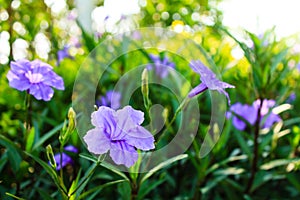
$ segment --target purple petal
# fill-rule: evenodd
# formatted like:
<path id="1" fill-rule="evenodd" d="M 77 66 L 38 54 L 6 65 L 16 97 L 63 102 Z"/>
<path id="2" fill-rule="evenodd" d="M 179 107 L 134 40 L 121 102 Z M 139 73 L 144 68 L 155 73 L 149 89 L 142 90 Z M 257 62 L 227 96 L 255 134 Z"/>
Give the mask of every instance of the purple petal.
<path id="1" fill-rule="evenodd" d="M 131 167 L 136 162 L 138 158 L 138 154 L 134 147 L 130 145 L 126 144 L 127 143 L 123 141 L 119 141 L 117 142 L 111 143 L 110 156 L 115 163 L 120 165 L 121 164 L 125 165 L 127 167 Z"/>
<path id="2" fill-rule="evenodd" d="M 74 146 L 73 145 L 69 145 L 65 147 L 64 146 L 64 150 L 75 153 L 78 153 L 78 149 Z"/>
<path id="3" fill-rule="evenodd" d="M 39 72 L 39 73 L 44 72 L 42 73 L 48 72 L 53 70 L 53 67 L 50 65 L 46 63 L 41 61 L 42 60 L 33 60 L 31 63 L 31 68 L 34 70 L 41 70 L 43 71 L 36 71 Z M 37 72 L 35 71 L 33 71 L 35 72 Z"/>
<path id="4" fill-rule="evenodd" d="M 56 169 L 57 171 L 64 167 L 68 164 L 72 164 L 73 162 L 73 161 L 71 157 L 64 153 L 62 153 L 62 159 L 60 159 L 61 157 L 60 158 L 60 153 L 56 154 L 55 153 L 54 158 L 55 160 L 57 165 Z M 59 161 L 63 160 L 62 161 L 62 162 Z"/>
<path id="5" fill-rule="evenodd" d="M 128 134 L 125 137 L 125 139 L 126 143 L 131 145 L 137 148 L 137 149 L 146 150 L 154 149 L 155 148 L 154 143 L 154 138 L 152 134 L 147 130 L 141 126 L 139 126 L 134 129 L 130 130 Z"/>
<path id="6" fill-rule="evenodd" d="M 35 98 L 39 100 L 43 99 L 45 101 L 49 101 L 53 96 L 54 92 L 52 88 L 46 85 L 40 84 L 32 84 L 29 89 L 29 93 L 35 97 Z"/>
<path id="7" fill-rule="evenodd" d="M 11 71 L 9 71 L 7 75 L 7 79 L 8 77 L 10 87 L 17 89 L 21 91 L 23 91 L 29 89 L 30 85 L 30 83 L 27 78 L 23 75 L 20 75 L 18 76 Z"/>
<path id="8" fill-rule="evenodd" d="M 202 83 L 201 84 L 197 86 L 190 91 L 188 95 L 189 98 L 191 98 L 203 92 L 209 88 L 205 85 L 207 84 Z"/>
<path id="9" fill-rule="evenodd" d="M 140 111 L 134 109 L 130 106 L 126 106 L 122 109 L 117 111 L 118 121 L 118 123 L 123 123 L 127 120 L 125 119 L 128 118 L 132 120 L 132 124 L 133 123 L 136 125 L 141 125 L 144 120 L 144 113 Z"/>
<path id="10" fill-rule="evenodd" d="M 10 64 L 11 70 L 12 71 L 17 74 L 23 74 L 30 70 L 31 66 L 31 65 L 30 61 L 29 61 L 25 59 L 22 59 L 15 62 L 13 60 Z"/>
<path id="11" fill-rule="evenodd" d="M 192 69 L 192 70 L 201 75 L 201 80 L 204 81 L 208 78 L 211 79 L 215 79 L 216 77 L 216 75 L 200 61 L 198 60 L 194 60 L 190 62 L 190 66 Z"/>
<path id="12" fill-rule="evenodd" d="M 64 89 L 64 84 L 63 79 L 54 72 L 52 71 L 48 72 L 45 76 L 44 74 L 43 80 L 43 83 L 47 85 L 51 86 L 59 90 L 64 90 L 65 88 Z"/>
<path id="13" fill-rule="evenodd" d="M 92 124 L 98 128 L 102 128 L 104 129 L 106 133 L 111 134 L 115 132 L 116 123 L 115 112 L 114 110 L 110 108 L 105 106 L 100 106 L 97 111 L 93 112 L 91 116 L 92 119 L 91 120 Z"/>
<path id="14" fill-rule="evenodd" d="M 111 145 L 110 140 L 109 140 L 104 132 L 105 130 L 102 128 L 94 128 L 96 129 L 89 130 L 85 136 L 83 138 L 86 144 L 89 151 L 95 154 L 103 154 L 107 152 L 110 148 Z"/>
<path id="15" fill-rule="evenodd" d="M 123 109 L 119 110 L 116 112 L 117 120 L 117 125 L 116 130 L 113 134 L 112 132 L 111 138 L 114 140 L 122 140 L 128 133 L 129 135 L 130 130 L 135 128 L 143 122 L 144 118 L 144 113 L 140 111 L 135 110 L 130 106 L 125 106 Z"/>
<path id="16" fill-rule="evenodd" d="M 272 127 L 273 124 L 277 122 L 281 121 L 281 119 L 278 115 L 273 113 L 272 111 L 267 117 L 263 125 L 263 128 L 268 128 Z"/>
<path id="17" fill-rule="evenodd" d="M 233 121 L 232 122 L 235 128 L 239 130 L 244 130 L 246 127 L 246 123 L 237 117 L 235 117 L 237 116 L 233 117 Z"/>
<path id="18" fill-rule="evenodd" d="M 32 84 L 29 89 L 29 93 L 34 96 L 37 100 L 41 100 L 42 98 L 42 92 L 40 87 L 39 84 Z"/>
<path id="19" fill-rule="evenodd" d="M 230 105 L 231 104 L 229 95 L 228 94 L 224 89 L 220 88 L 216 90 L 218 91 L 218 92 L 225 95 L 228 101 L 228 105 Z"/>

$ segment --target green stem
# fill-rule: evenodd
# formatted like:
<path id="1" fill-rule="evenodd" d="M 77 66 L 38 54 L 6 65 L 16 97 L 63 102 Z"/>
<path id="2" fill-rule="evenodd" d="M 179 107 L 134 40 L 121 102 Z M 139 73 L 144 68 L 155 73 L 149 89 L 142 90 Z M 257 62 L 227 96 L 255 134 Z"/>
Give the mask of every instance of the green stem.
<path id="1" fill-rule="evenodd" d="M 102 157 L 100 156 L 97 162 L 90 172 L 89 173 L 85 178 L 74 190 L 71 194 L 68 194 L 68 198 L 70 198 L 75 192 L 76 194 L 76 192 L 85 182 L 89 180 L 89 179 L 94 173 L 96 169 L 104 159 L 105 158 L 105 154 L 104 157 Z"/>
<path id="2" fill-rule="evenodd" d="M 186 97 L 181 103 L 175 112 L 173 117 L 169 123 L 167 123 L 165 131 L 164 131 L 158 140 L 159 141 L 166 136 L 168 130 L 171 129 L 171 125 L 173 124 L 177 117 L 177 116 L 180 112 L 185 106 L 189 101 L 190 98 L 188 97 Z"/>
<path id="3" fill-rule="evenodd" d="M 29 137 L 30 129 L 30 119 L 31 103 L 30 99 L 31 95 L 27 92 L 26 92 L 24 105 L 25 109 L 25 135 L 24 140 L 25 140 L 24 144 L 26 145 L 28 137 Z"/>
<path id="4" fill-rule="evenodd" d="M 249 181 L 245 191 L 246 194 L 250 194 L 251 192 L 251 188 L 253 184 L 257 170 L 258 154 L 258 146 L 259 148 L 258 140 L 260 127 L 261 117 L 261 109 L 263 104 L 263 100 L 264 99 L 260 98 L 260 105 L 258 109 L 257 115 L 257 119 L 255 124 L 254 139 L 253 157 L 253 159 L 251 169 L 251 173 Z"/>
<path id="5" fill-rule="evenodd" d="M 62 159 L 63 151 L 63 145 L 60 145 L 60 152 L 59 150 L 60 156 L 60 164 L 59 162 L 60 166 L 60 176 L 63 182 L 63 172 L 62 165 L 63 157 Z"/>

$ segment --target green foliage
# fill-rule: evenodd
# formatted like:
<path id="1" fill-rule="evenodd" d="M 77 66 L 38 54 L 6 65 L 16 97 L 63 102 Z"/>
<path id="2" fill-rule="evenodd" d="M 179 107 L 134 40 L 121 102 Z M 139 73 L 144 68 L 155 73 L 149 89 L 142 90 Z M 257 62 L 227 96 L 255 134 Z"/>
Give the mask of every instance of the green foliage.
<path id="1" fill-rule="evenodd" d="M 178 26 L 184 27 L 178 35 L 193 41 L 197 50 L 202 53 L 198 58 L 213 69 L 219 78 L 235 86 L 229 93 L 232 103 L 240 102 L 250 104 L 257 99 L 274 99 L 282 121 L 267 129 L 259 128 L 256 133 L 255 125 L 249 126 L 243 131 L 237 130 L 232 124 L 234 119 L 227 119 L 218 142 L 207 156 L 203 157 L 200 150 L 204 139 L 210 127 L 211 107 L 215 106 L 208 91 L 197 97 L 200 111 L 200 124 L 191 146 L 181 154 L 161 161 L 146 172 L 135 173 L 143 168 L 142 158 L 127 172 L 121 171 L 116 167 L 106 162 L 102 162 L 103 157 L 96 157 L 88 152 L 85 144 L 74 129 L 76 125 L 76 119 L 83 117 L 84 113 L 77 113 L 76 117 L 65 119 L 74 96 L 83 94 L 73 94 L 73 87 L 80 67 L 88 55 L 98 55 L 85 62 L 102 63 L 114 57 L 108 46 L 105 52 L 93 52 L 95 48 L 107 39 L 113 36 L 113 32 L 106 32 L 100 36 L 96 33 L 89 33 L 76 19 L 70 20 L 67 16 L 77 8 L 73 1 L 68 1 L 65 9 L 58 13 L 43 1 L 30 0 L 18 1 L 8 1 L 0 0 L 0 33 L 8 33 L 10 46 L 21 39 L 28 45 L 26 57 L 30 60 L 41 59 L 54 66 L 54 71 L 64 78 L 65 91 L 56 91 L 52 100 L 46 103 L 32 98 L 29 107 L 25 104 L 26 91 L 21 92 L 10 87 L 6 76 L 10 68 L 9 63 L 17 57 L 10 51 L 6 62 L 1 60 L 0 73 L 0 199 L 170 199 L 300 199 L 300 150 L 299 146 L 300 138 L 300 84 L 300 71 L 296 68 L 300 60 L 299 53 L 289 44 L 299 42 L 299 36 L 277 39 L 273 28 L 259 35 L 246 31 L 236 35 L 234 31 L 222 25 L 222 12 L 215 7 L 219 1 L 171 0 L 151 0 L 141 1 L 141 13 L 127 18 L 134 18 L 136 27 L 161 27 L 173 30 Z M 145 126 L 164 121 L 165 125 L 155 137 L 157 149 L 162 148 L 170 142 L 181 125 L 181 111 L 184 107 L 167 88 L 148 83 L 149 79 L 144 74 L 143 82 L 147 87 L 138 88 L 129 99 L 129 104 L 145 112 Z M 175 69 L 189 81 L 194 88 L 199 82 L 199 77 L 190 69 L 188 60 L 162 48 L 139 49 L 122 55 L 111 63 L 99 81 L 95 99 L 112 89 L 122 76 L 139 65 L 152 63 L 149 54 L 167 56 L 175 65 Z M 54 155 L 63 152 L 72 158 L 73 162 L 58 171 L 48 163 L 46 145 L 52 145 Z M 38 34 L 43 34 L 51 46 L 46 56 L 41 55 L 35 41 Z M 125 39 L 114 44 L 119 52 L 126 51 L 133 45 L 138 46 L 138 38 L 134 44 L 128 43 L 128 36 L 122 35 Z M 187 41 L 184 45 L 179 41 L 169 45 L 181 51 L 192 55 L 194 50 Z M 189 83 L 179 80 L 172 80 L 180 89 L 179 94 L 184 98 L 190 90 Z M 160 117 L 153 119 L 150 107 L 156 104 L 165 106 Z M 70 56 L 58 62 L 58 51 L 69 45 Z M 66 152 L 62 149 L 69 144 L 78 148 L 79 154 Z M 243 54 L 242 58 L 235 58 L 233 53 L 236 49 Z M 122 29 L 122 20 L 126 21 L 126 17 L 115 24 L 116 29 Z M 130 87 L 130 81 L 119 87 L 125 91 Z M 88 90 L 89 85 L 82 85 L 83 91 Z M 81 45 L 73 44 L 74 37 Z M 104 1 L 98 1 L 97 5 L 102 6 Z M 88 73 L 96 68 L 87 68 Z M 295 99 L 290 98 L 290 94 L 295 94 Z M 4 20 L 5 12 L 9 17 Z"/>

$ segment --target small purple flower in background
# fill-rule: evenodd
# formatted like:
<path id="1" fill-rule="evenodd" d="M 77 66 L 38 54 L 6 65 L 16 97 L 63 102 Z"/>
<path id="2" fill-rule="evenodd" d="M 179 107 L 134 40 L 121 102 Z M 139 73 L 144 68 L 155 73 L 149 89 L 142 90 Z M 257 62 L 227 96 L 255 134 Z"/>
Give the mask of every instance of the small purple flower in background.
<path id="1" fill-rule="evenodd" d="M 300 72 L 300 63 L 298 63 L 297 66 L 298 71 Z"/>
<path id="2" fill-rule="evenodd" d="M 61 155 L 62 155 L 62 159 L 61 158 L 60 153 L 55 154 L 54 157 L 55 160 L 57 165 L 56 169 L 57 171 L 69 164 L 73 164 L 74 163 L 72 158 L 70 156 L 63 152 Z M 78 149 L 75 147 L 71 145 L 69 145 L 64 148 L 65 151 L 74 153 L 78 153 Z M 62 162 L 60 161 L 62 160 Z"/>
<path id="3" fill-rule="evenodd" d="M 295 92 L 292 92 L 289 97 L 288 96 L 287 102 L 290 103 L 294 102 L 296 100 L 296 96 Z"/>
<path id="4" fill-rule="evenodd" d="M 174 69 L 175 68 L 175 64 L 169 61 L 167 57 L 162 58 L 159 56 L 155 56 L 157 55 L 150 54 L 149 56 L 150 58 L 153 62 L 153 64 L 149 64 L 147 68 L 149 69 L 147 70 L 151 70 L 153 67 L 154 65 L 156 75 L 162 78 L 164 78 L 168 75 L 170 68 Z"/>
<path id="5" fill-rule="evenodd" d="M 64 60 L 66 58 L 74 59 L 73 58 L 69 53 L 69 49 L 71 48 L 67 46 L 66 45 L 63 49 L 58 51 L 57 54 L 57 65 L 59 65 L 63 59 Z"/>
<path id="6" fill-rule="evenodd" d="M 202 82 L 201 84 L 192 89 L 188 95 L 191 98 L 203 92 L 208 89 L 212 90 L 216 90 L 220 93 L 224 94 L 227 97 L 229 106 L 230 104 L 230 99 L 228 93 L 223 89 L 228 88 L 235 88 L 235 86 L 229 84 L 221 81 L 218 79 L 217 79 L 215 74 L 200 61 L 198 60 L 193 60 L 195 61 L 191 61 L 190 66 L 196 73 L 200 74 L 200 79 Z"/>
<path id="7" fill-rule="evenodd" d="M 10 64 L 11 68 L 7 75 L 9 82 L 10 87 L 14 88 L 20 91 L 26 91 L 37 99 L 40 100 L 49 101 L 53 96 L 54 92 L 51 86 L 59 90 L 64 90 L 64 84 L 63 79 L 54 72 L 52 66 L 39 60 L 29 61 L 24 59 L 13 62 L 13 60 Z"/>
<path id="8" fill-rule="evenodd" d="M 257 114 L 260 104 L 260 100 L 255 100 L 252 105 L 246 105 L 248 104 L 243 105 L 239 102 L 232 105 L 229 112 L 227 112 L 227 118 L 229 118 L 234 114 L 232 122 L 236 129 L 241 130 L 245 130 L 245 129 L 247 125 L 245 122 L 246 120 L 250 125 L 254 125 L 257 119 Z M 276 102 L 274 100 L 270 100 L 264 99 L 263 102 L 261 109 L 261 127 L 264 128 L 270 128 L 275 123 L 281 121 L 281 119 L 278 114 L 272 113 L 274 112 L 269 110 L 273 107 L 274 107 Z"/>
<path id="9" fill-rule="evenodd" d="M 105 96 L 101 96 L 99 100 L 96 101 L 96 103 L 97 107 L 104 106 L 110 107 L 115 110 L 119 108 L 120 108 L 121 104 L 121 93 L 116 91 L 114 91 L 110 90 L 106 92 Z"/>
<path id="10" fill-rule="evenodd" d="M 275 123 L 281 121 L 281 118 L 271 110 L 270 112 L 270 108 L 271 109 L 275 106 L 276 102 L 274 100 L 270 100 L 264 99 L 263 102 L 261 109 L 261 122 L 264 123 L 260 125 L 264 128 L 269 128 Z M 260 105 L 260 101 L 259 99 L 253 102 L 253 106 L 258 112 L 258 109 Z"/>
<path id="11" fill-rule="evenodd" d="M 245 129 L 247 125 L 245 122 L 246 120 L 249 124 L 254 125 L 257 116 L 257 112 L 255 108 L 246 104 L 247 105 L 243 105 L 239 102 L 234 104 L 230 107 L 230 112 L 227 112 L 227 118 L 230 118 L 232 113 L 234 114 L 232 121 L 232 122 L 236 129 L 240 130 L 244 130 Z M 242 120 L 243 119 L 245 120 Z"/>
<path id="12" fill-rule="evenodd" d="M 141 126 L 141 125 L 144 120 L 144 113 L 140 111 L 134 109 L 130 106 L 126 106 L 121 109 L 116 111 L 108 107 L 100 106 L 98 110 L 92 113 L 91 117 L 91 121 L 95 128 L 88 131 L 86 135 L 83 138 L 90 152 L 98 155 L 103 154 L 109 151 L 110 156 L 115 163 L 120 165 L 121 163 L 127 167 L 134 165 L 138 158 L 138 153 L 136 149 L 146 150 L 150 150 L 155 148 L 154 143 L 154 138 L 150 132 Z"/>

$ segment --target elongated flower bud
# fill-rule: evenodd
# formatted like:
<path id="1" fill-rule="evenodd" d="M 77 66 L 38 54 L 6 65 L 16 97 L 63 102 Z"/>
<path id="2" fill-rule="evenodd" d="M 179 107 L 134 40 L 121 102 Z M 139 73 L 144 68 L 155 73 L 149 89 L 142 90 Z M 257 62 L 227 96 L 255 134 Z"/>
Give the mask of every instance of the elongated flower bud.
<path id="1" fill-rule="evenodd" d="M 76 114 L 72 107 L 71 107 L 68 112 L 68 117 L 69 121 L 68 130 L 69 132 L 73 132 L 76 126 Z"/>
<path id="2" fill-rule="evenodd" d="M 57 167 L 53 152 L 51 145 L 50 144 L 46 146 L 46 151 L 47 157 L 51 166 L 55 169 L 56 169 L 56 165 Z"/>
<path id="3" fill-rule="evenodd" d="M 149 81 L 148 75 L 148 71 L 147 68 L 145 68 L 142 73 L 142 82 L 141 89 L 143 96 L 148 97 L 149 91 L 148 81 Z"/>
<path id="4" fill-rule="evenodd" d="M 75 129 L 76 127 L 76 114 L 72 107 L 71 107 L 68 112 L 68 125 L 66 129 L 66 121 L 63 128 L 60 133 L 59 140 L 63 147 L 66 143 L 67 143 L 71 135 Z"/>

